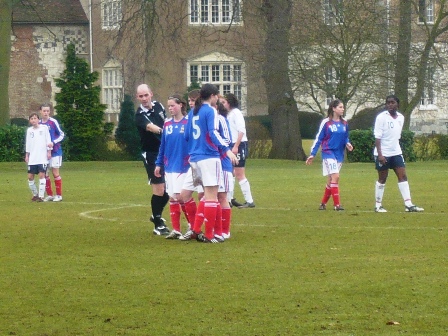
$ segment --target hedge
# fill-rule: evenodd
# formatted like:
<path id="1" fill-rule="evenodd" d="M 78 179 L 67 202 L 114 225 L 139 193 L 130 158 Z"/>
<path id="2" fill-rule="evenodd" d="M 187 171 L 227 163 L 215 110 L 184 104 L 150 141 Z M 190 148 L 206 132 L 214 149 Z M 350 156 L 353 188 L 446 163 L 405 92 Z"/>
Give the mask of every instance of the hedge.
<path id="1" fill-rule="evenodd" d="M 0 162 L 19 162 L 24 161 L 25 145 L 25 141 L 26 131 L 27 127 L 12 125 L 8 125 L 0 127 Z"/>

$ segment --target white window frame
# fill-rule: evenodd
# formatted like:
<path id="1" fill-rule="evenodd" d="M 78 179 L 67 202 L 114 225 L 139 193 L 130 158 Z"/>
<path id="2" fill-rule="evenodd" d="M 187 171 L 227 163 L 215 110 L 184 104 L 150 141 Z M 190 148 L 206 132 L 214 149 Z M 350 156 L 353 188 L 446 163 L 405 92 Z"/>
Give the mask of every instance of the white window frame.
<path id="1" fill-rule="evenodd" d="M 120 113 L 121 103 L 123 100 L 123 75 L 122 66 L 119 62 L 115 61 L 110 61 L 103 67 L 102 72 L 102 103 L 107 105 L 106 113 Z"/>
<path id="2" fill-rule="evenodd" d="M 323 0 L 322 4 L 323 16 L 323 20 L 325 24 L 330 26 L 342 24 L 344 21 L 343 4 L 343 0 Z"/>
<path id="3" fill-rule="evenodd" d="M 335 68 L 329 66 L 325 68 L 325 83 L 333 88 L 335 88 L 336 87 L 339 80 L 339 75 Z M 331 94 L 331 95 L 327 92 L 326 91 L 326 96 L 325 107 L 328 108 L 330 104 L 335 98 L 334 94 Z"/>
<path id="4" fill-rule="evenodd" d="M 423 25 L 426 21 L 427 24 L 433 24 L 434 22 L 434 15 L 435 11 L 434 4 L 434 0 L 419 0 L 418 5 L 418 23 Z"/>
<path id="5" fill-rule="evenodd" d="M 228 24 L 238 25 L 242 25 L 242 0 L 189 0 L 189 23 L 193 25 L 230 25 Z"/>
<path id="6" fill-rule="evenodd" d="M 101 0 L 101 24 L 103 30 L 116 30 L 120 29 L 122 18 L 122 0 Z"/>
<path id="7" fill-rule="evenodd" d="M 245 64 L 241 60 L 225 55 L 221 53 L 215 52 L 199 58 L 192 59 L 187 62 L 187 86 L 191 85 L 194 81 L 200 84 L 210 83 L 215 85 L 218 87 L 220 94 L 233 93 L 239 99 L 241 111 L 246 114 L 247 99 L 246 84 L 246 75 Z"/>

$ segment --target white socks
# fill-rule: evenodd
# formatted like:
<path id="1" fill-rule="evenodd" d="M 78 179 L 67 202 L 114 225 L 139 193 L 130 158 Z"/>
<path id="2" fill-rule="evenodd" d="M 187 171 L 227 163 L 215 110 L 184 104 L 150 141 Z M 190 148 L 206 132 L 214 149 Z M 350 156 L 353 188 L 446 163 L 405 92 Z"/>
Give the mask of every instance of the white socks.
<path id="1" fill-rule="evenodd" d="M 410 189 L 408 181 L 403 181 L 405 182 L 399 182 L 398 185 L 400 192 L 405 203 L 405 205 L 409 207 L 413 205 L 411 201 Z"/>
<path id="2" fill-rule="evenodd" d="M 252 196 L 249 182 L 246 177 L 246 179 L 239 181 L 240 187 L 246 202 L 249 203 L 253 203 L 253 199 Z"/>
<path id="3" fill-rule="evenodd" d="M 385 184 L 382 184 L 377 181 L 376 180 L 375 191 L 375 195 L 376 203 L 375 207 L 378 208 L 382 206 L 382 199 L 384 194 Z"/>

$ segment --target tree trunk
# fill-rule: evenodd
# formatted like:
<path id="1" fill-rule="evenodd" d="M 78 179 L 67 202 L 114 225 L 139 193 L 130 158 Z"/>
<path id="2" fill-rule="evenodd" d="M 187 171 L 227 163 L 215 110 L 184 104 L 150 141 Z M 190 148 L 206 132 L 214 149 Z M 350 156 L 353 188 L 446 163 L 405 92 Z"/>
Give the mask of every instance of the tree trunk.
<path id="1" fill-rule="evenodd" d="M 11 43 L 11 27 L 12 5 L 12 0 L 0 0 L 0 126 L 8 124 L 10 119 L 9 112 L 9 97 L 8 93 L 9 81 L 10 57 Z"/>
<path id="2" fill-rule="evenodd" d="M 412 5 L 409 0 L 400 0 L 399 9 L 400 16 L 399 29 L 399 33 L 396 57 L 395 76 L 395 93 L 400 100 L 400 111 L 405 115 L 405 120 L 404 129 L 408 129 L 410 124 L 410 117 L 412 111 L 408 111 L 409 100 L 408 96 L 409 88 L 410 60 L 411 40 L 412 18 Z"/>
<path id="3" fill-rule="evenodd" d="M 302 147 L 302 142 L 299 125 L 298 110 L 297 105 L 294 99 L 289 74 L 289 65 L 288 58 L 290 49 L 289 34 L 291 15 L 292 0 L 265 0 L 263 8 L 266 21 L 265 60 L 263 77 L 265 82 L 268 102 L 268 112 L 272 120 L 272 149 L 268 157 L 278 159 L 305 160 L 306 156 Z"/>

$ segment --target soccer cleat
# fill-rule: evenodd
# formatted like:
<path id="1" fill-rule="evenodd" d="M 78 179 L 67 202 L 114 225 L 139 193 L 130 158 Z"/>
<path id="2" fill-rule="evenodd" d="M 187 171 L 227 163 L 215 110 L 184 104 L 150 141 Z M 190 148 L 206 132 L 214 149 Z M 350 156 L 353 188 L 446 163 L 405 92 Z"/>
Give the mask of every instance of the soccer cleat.
<path id="1" fill-rule="evenodd" d="M 413 206 L 405 206 L 405 212 L 423 212 L 424 210 L 424 209 L 419 207 L 415 205 L 411 205 Z"/>
<path id="2" fill-rule="evenodd" d="M 240 208 L 254 208 L 255 206 L 255 205 L 252 201 L 252 203 L 245 202 L 245 203 L 238 207 L 238 208 L 242 209 Z"/>
<path id="3" fill-rule="evenodd" d="M 317 209 L 320 210 L 326 210 L 326 204 L 320 204 L 319 208 Z"/>
<path id="4" fill-rule="evenodd" d="M 222 236 L 224 239 L 229 239 L 230 237 L 230 233 L 223 233 Z"/>
<path id="5" fill-rule="evenodd" d="M 225 240 L 224 236 L 223 238 L 224 235 L 221 236 L 216 234 L 215 233 L 214 237 L 218 242 L 223 243 Z"/>
<path id="6" fill-rule="evenodd" d="M 164 236 L 169 235 L 170 231 L 166 226 L 159 226 L 154 228 L 153 233 L 155 235 L 159 235 Z"/>
<path id="7" fill-rule="evenodd" d="M 43 198 L 37 197 L 38 198 L 34 201 L 37 202 L 44 202 L 44 199 Z"/>
<path id="8" fill-rule="evenodd" d="M 197 239 L 196 238 L 198 234 L 194 232 L 194 231 L 190 229 L 185 234 L 180 236 L 178 239 L 184 241 L 195 239 Z"/>
<path id="9" fill-rule="evenodd" d="M 161 220 L 161 224 L 165 226 L 166 226 L 166 221 L 165 219 L 161 217 L 160 220 Z M 150 221 L 156 225 L 154 218 L 153 214 L 152 216 L 151 214 Z"/>
<path id="10" fill-rule="evenodd" d="M 334 207 L 334 210 L 337 211 L 344 211 L 345 209 L 340 205 L 338 205 Z"/>
<path id="11" fill-rule="evenodd" d="M 387 211 L 386 209 L 381 206 L 380 207 L 376 207 L 375 210 L 375 212 L 382 213 L 386 213 Z"/>
<path id="12" fill-rule="evenodd" d="M 237 202 L 235 198 L 231 199 L 231 202 L 230 202 L 232 206 L 239 207 L 240 207 L 244 204 L 242 204 L 238 202 Z"/>
<path id="13" fill-rule="evenodd" d="M 46 202 L 49 202 L 54 200 L 54 197 L 52 196 L 48 196 L 44 198 L 45 203 Z"/>
<path id="14" fill-rule="evenodd" d="M 54 202 L 58 202 L 62 201 L 62 196 L 58 195 L 54 196 L 54 197 L 52 201 Z"/>
<path id="15" fill-rule="evenodd" d="M 211 239 L 209 239 L 202 233 L 201 233 L 197 235 L 196 239 L 198 242 L 209 243 L 220 243 L 215 237 Z"/>
<path id="16" fill-rule="evenodd" d="M 32 202 L 38 201 L 36 200 L 40 198 L 36 195 L 34 195 L 31 200 L 32 201 L 34 201 Z"/>
<path id="17" fill-rule="evenodd" d="M 168 239 L 172 239 L 175 240 L 179 239 L 182 235 L 179 231 L 175 230 L 172 230 L 171 233 L 170 233 L 164 238 Z"/>

